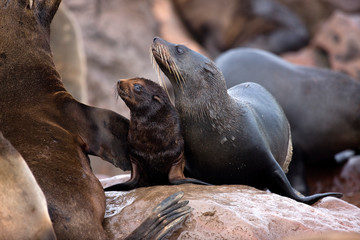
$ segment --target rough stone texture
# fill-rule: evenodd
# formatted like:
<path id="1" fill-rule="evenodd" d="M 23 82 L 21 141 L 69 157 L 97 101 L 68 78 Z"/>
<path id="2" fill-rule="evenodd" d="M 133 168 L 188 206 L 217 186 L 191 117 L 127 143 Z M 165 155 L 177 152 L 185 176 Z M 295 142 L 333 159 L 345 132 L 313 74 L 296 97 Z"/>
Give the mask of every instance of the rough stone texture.
<path id="1" fill-rule="evenodd" d="M 353 15 L 342 13 L 337 10 L 332 16 L 319 30 L 314 39 L 313 45 L 318 48 L 324 49 L 328 53 L 330 65 L 332 69 L 344 72 L 360 80 L 360 14 Z"/>
<path id="2" fill-rule="evenodd" d="M 328 67 L 334 70 L 346 73 L 352 77 L 360 80 L 360 14 L 348 14 L 336 11 L 331 17 L 320 26 L 309 46 L 295 53 L 288 53 L 283 55 L 284 59 L 297 64 L 301 64 L 309 66 Z"/>
<path id="3" fill-rule="evenodd" d="M 156 204 L 169 195 L 180 190 L 185 193 L 183 200 L 190 200 L 189 204 L 194 210 L 182 227 L 174 232 L 170 239 L 282 239 L 286 237 L 290 238 L 303 235 L 333 231 L 360 233 L 360 209 L 342 200 L 331 197 L 324 198 L 311 206 L 300 203 L 285 197 L 245 186 L 204 186 L 187 184 L 178 186 L 160 186 L 145 188 L 141 188 L 128 192 L 107 192 L 107 207 L 104 225 L 108 232 L 116 238 L 121 239 L 133 230 L 150 212 Z M 114 181 L 114 179 L 107 179 L 102 181 L 104 185 Z"/>

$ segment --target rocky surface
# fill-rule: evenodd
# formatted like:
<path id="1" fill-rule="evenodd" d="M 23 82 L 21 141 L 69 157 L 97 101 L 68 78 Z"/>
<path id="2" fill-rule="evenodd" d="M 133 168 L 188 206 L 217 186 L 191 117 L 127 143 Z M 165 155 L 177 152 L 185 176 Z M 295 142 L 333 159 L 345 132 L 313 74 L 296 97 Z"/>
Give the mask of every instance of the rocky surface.
<path id="1" fill-rule="evenodd" d="M 357 79 L 360 79 L 360 14 L 348 14 L 338 11 L 336 11 L 331 17 L 320 26 L 309 46 L 295 53 L 284 54 L 283 57 L 288 60 L 294 63 L 311 66 L 326 67 L 330 68 L 334 70 L 343 72 Z"/>
<path id="2" fill-rule="evenodd" d="M 174 232 L 170 239 L 276 239 L 293 238 L 311 234 L 316 234 L 335 231 L 341 234 L 349 232 L 360 233 L 360 209 L 342 200 L 331 197 L 324 198 L 311 206 L 300 203 L 285 197 L 245 186 L 202 186 L 190 184 L 176 186 L 160 186 L 145 188 L 141 188 L 128 192 L 107 192 L 107 207 L 104 225 L 107 230 L 114 238 L 121 239 L 132 231 L 150 212 L 154 206 L 164 198 L 173 193 L 182 190 L 185 194 L 183 200 L 190 200 L 189 205 L 194 209 L 190 216 L 179 229 Z M 109 179 L 102 182 L 112 181 L 114 179 Z"/>

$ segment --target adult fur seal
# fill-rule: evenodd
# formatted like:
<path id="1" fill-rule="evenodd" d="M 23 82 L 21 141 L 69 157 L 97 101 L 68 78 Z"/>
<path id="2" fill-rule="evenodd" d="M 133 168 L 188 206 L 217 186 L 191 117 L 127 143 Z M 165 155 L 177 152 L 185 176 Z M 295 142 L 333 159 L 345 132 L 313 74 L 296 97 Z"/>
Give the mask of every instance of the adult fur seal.
<path id="1" fill-rule="evenodd" d="M 105 191 L 110 191 L 129 190 L 138 187 L 143 187 L 156 185 L 189 183 L 206 184 L 195 179 L 185 178 L 183 173 L 185 165 L 184 147 L 184 143 L 181 131 L 179 117 L 175 108 L 162 87 L 156 83 L 150 80 L 142 78 L 133 78 L 118 81 L 117 90 L 119 95 L 130 109 L 130 121 L 128 137 L 129 149 L 129 156 L 132 166 L 131 177 L 129 181 L 106 188 Z"/>
<path id="2" fill-rule="evenodd" d="M 46 198 L 49 212 L 57 239 L 106 239 L 107 237 L 102 225 L 105 209 L 105 196 L 102 186 L 91 170 L 87 154 L 95 154 L 124 169 L 130 170 L 130 162 L 127 158 L 127 142 L 128 120 L 114 112 L 87 106 L 78 102 L 65 90 L 53 62 L 49 42 L 49 35 L 50 23 L 58 7 L 60 0 L 0 0 L 0 130 L 4 135 L 19 152 L 27 163 L 44 194 Z M 149 234 L 149 223 L 154 223 L 160 219 L 156 213 L 145 225 L 141 225 L 135 235 L 139 239 Z"/>
<path id="3" fill-rule="evenodd" d="M 269 92 L 256 83 L 248 83 L 237 85 L 227 91 L 224 79 L 221 73 L 212 61 L 198 53 L 182 45 L 176 45 L 165 41 L 159 38 L 155 38 L 152 47 L 152 52 L 159 66 L 169 79 L 174 88 L 175 98 L 175 105 L 180 115 L 184 133 L 185 149 L 187 160 L 186 169 L 192 177 L 214 184 L 247 184 L 261 189 L 266 188 L 273 192 L 310 205 L 324 196 L 342 196 L 338 193 L 326 193 L 303 197 L 296 194 L 287 179 L 284 172 L 290 163 L 292 146 L 289 124 L 281 108 Z"/>
<path id="4" fill-rule="evenodd" d="M 0 209 L 0 239 L 56 239 L 48 211 L 45 197 L 25 161 L 12 145 L 6 140 L 0 131 L 0 162 L 1 164 L 0 171 L 0 201 L 1 208 Z"/>
<path id="5" fill-rule="evenodd" d="M 261 50 L 238 48 L 226 52 L 216 59 L 216 63 L 223 73 L 228 88 L 247 81 L 251 81 L 261 84 L 274 96 L 282 107 L 290 123 L 294 147 L 294 157 L 292 163 L 295 163 L 297 171 L 304 169 L 304 162 L 330 165 L 334 160 L 334 154 L 346 149 L 360 149 L 360 82 L 353 79 L 344 74 L 325 69 L 299 66 L 289 63 L 270 53 Z M 300 192 L 306 192 L 304 181 L 301 177 L 304 173 L 300 171 L 289 178 L 294 178 L 294 185 Z M 290 167 L 290 174 L 293 169 Z"/>

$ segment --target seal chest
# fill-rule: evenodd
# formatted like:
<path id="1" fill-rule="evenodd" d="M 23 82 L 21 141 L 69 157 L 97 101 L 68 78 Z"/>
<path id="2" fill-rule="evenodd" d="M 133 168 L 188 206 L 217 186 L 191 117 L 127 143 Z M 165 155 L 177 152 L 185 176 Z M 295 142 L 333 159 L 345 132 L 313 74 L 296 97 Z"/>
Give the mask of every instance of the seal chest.
<path id="1" fill-rule="evenodd" d="M 182 45 L 173 44 L 159 38 L 155 38 L 152 45 L 152 53 L 160 68 L 169 79 L 173 86 L 175 95 L 175 105 L 179 112 L 184 133 L 185 149 L 187 160 L 186 169 L 192 177 L 215 184 L 247 184 L 261 189 L 266 188 L 276 193 L 307 203 L 312 203 L 322 197 L 329 195 L 340 196 L 332 193 L 307 197 L 300 197 L 294 192 L 285 175 L 283 169 L 287 168 L 291 154 L 291 137 L 289 124 L 280 106 L 268 91 L 256 83 L 246 83 L 235 86 L 227 91 L 223 75 L 211 60 L 200 54 Z"/>

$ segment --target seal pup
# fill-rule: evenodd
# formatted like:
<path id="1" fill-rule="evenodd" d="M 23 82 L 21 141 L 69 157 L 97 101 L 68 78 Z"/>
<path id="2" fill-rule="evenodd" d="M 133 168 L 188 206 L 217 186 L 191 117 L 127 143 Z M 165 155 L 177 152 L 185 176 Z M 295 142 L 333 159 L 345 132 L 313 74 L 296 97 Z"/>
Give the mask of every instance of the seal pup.
<path id="1" fill-rule="evenodd" d="M 311 204 L 326 196 L 342 197 L 340 193 L 324 193 L 305 197 L 297 195 L 284 174 L 291 160 L 292 150 L 290 126 L 280 106 L 266 89 L 255 83 L 246 83 L 237 85 L 227 91 L 224 79 L 220 71 L 213 62 L 204 56 L 182 45 L 173 44 L 159 38 L 154 38 L 152 46 L 152 52 L 155 59 L 161 69 L 169 79 L 174 88 L 175 98 L 175 105 L 179 113 L 184 134 L 186 161 L 186 169 L 190 176 L 203 181 L 215 184 L 245 184 L 261 189 L 267 188 L 273 192 L 307 204 Z"/>
<path id="2" fill-rule="evenodd" d="M 273 54 L 265 51 L 245 48 L 238 48 L 225 52 L 214 61 L 223 73 L 228 88 L 247 81 L 255 82 L 266 88 L 276 99 L 283 109 L 291 127 L 294 149 L 294 154 L 292 162 L 296 168 L 290 167 L 289 177 L 295 188 L 303 193 L 307 192 L 304 175 L 305 163 L 327 166 L 336 165 L 334 155 L 346 149 L 360 149 L 360 82 L 342 73 L 320 68 L 299 66 L 287 62 Z"/>
<path id="3" fill-rule="evenodd" d="M 50 47 L 50 24 L 61 0 L 0 0 L 0 130 L 22 156 L 28 165 L 45 196 L 47 201 L 49 213 L 57 239 L 108 239 L 102 224 L 105 211 L 105 196 L 102 186 L 91 170 L 88 154 L 96 155 L 126 170 L 130 170 L 131 164 L 127 157 L 127 142 L 128 120 L 114 112 L 85 105 L 78 102 L 66 91 L 54 64 Z M 150 218 L 155 222 L 162 220 L 161 216 L 156 214 Z M 174 227 L 168 218 L 165 228 Z M 138 240 L 148 235 L 137 235 Z M 137 229 L 149 232 L 145 225 L 146 229 Z"/>
<path id="4" fill-rule="evenodd" d="M 134 188 L 157 185 L 190 183 L 207 184 L 194 179 L 186 178 L 183 173 L 185 165 L 184 144 L 180 126 L 180 120 L 176 110 L 162 87 L 156 83 L 150 80 L 142 78 L 133 78 L 131 79 L 123 79 L 117 82 L 117 91 L 119 95 L 130 109 L 130 120 L 128 137 L 129 149 L 129 156 L 132 166 L 131 176 L 130 181 L 105 188 L 105 191 L 109 191 L 130 190 Z"/>
<path id="5" fill-rule="evenodd" d="M 0 239 L 56 239 L 48 211 L 45 197 L 25 161 L 17 150 L 12 146 L 10 142 L 6 140 L 0 131 L 0 193 L 0 207 Z"/>

